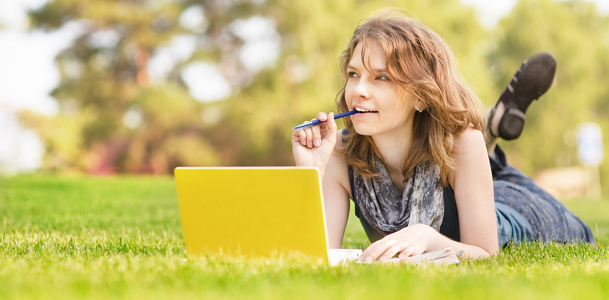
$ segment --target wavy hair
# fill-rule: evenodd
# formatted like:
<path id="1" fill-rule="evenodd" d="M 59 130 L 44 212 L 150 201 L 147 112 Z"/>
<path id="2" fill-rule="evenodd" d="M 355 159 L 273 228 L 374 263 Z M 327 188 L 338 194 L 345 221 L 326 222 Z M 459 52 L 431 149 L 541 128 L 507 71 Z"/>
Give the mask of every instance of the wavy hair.
<path id="1" fill-rule="evenodd" d="M 402 170 L 405 180 L 409 178 L 417 165 L 427 160 L 439 164 L 441 177 L 444 186 L 448 184 L 448 174 L 455 170 L 455 162 L 452 156 L 457 135 L 463 131 L 471 124 L 478 130 L 484 131 L 483 105 L 465 82 L 458 70 L 453 53 L 440 36 L 423 24 L 396 11 L 383 11 L 367 19 L 356 28 L 347 49 L 341 55 L 341 71 L 345 84 L 337 96 L 337 108 L 340 113 L 348 111 L 345 95 L 347 67 L 357 45 L 362 42 L 362 62 L 369 69 L 363 59 L 370 43 L 375 42 L 380 44 L 384 51 L 389 75 L 404 91 L 410 93 L 427 105 L 422 113 L 415 112 L 412 138 L 407 155 L 403 161 Z M 379 177 L 374 168 L 375 154 L 382 158 L 376 149 L 371 137 L 357 134 L 349 117 L 345 119 L 345 125 L 348 131 L 343 151 L 347 162 L 365 177 Z"/>

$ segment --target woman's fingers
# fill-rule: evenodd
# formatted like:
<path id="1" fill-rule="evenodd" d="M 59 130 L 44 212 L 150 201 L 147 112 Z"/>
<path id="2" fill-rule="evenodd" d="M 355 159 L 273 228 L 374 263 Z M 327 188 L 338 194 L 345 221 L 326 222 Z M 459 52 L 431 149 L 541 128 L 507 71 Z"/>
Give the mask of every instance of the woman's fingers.
<path id="1" fill-rule="evenodd" d="M 323 122 L 327 121 L 327 117 L 328 118 L 326 113 L 325 112 L 321 112 L 315 117 L 319 120 Z"/>
<path id="2" fill-rule="evenodd" d="M 328 116 L 327 123 L 326 121 L 327 126 L 327 130 L 326 135 L 327 140 L 333 145 L 336 143 L 336 139 L 337 125 L 334 118 L 334 113 L 330 113 Z"/>
<path id="3" fill-rule="evenodd" d="M 369 263 L 375 260 L 385 252 L 387 248 L 393 245 L 392 242 L 396 242 L 392 240 L 388 240 L 382 239 L 378 241 L 377 241 L 372 244 L 366 249 L 365 250 L 360 257 L 363 262 Z"/>
<path id="4" fill-rule="evenodd" d="M 398 258 L 402 260 L 406 259 L 411 256 L 418 255 L 419 255 L 423 253 L 424 252 L 420 250 L 415 248 L 416 247 L 407 247 L 406 249 L 402 250 L 398 256 Z"/>
<path id="5" fill-rule="evenodd" d="M 293 135 L 298 137 L 298 139 L 302 145 L 311 148 L 317 147 L 321 146 L 323 140 L 326 136 L 328 129 L 326 129 L 326 125 L 327 124 L 323 123 L 318 125 L 308 127 L 300 129 L 296 129 Z M 322 112 L 318 114 L 316 119 L 312 119 L 311 121 L 315 120 L 319 120 L 323 122 L 329 121 L 329 116 L 325 113 Z M 332 124 L 328 124 L 329 126 L 333 125 L 336 127 L 333 117 L 332 112 L 330 115 Z"/>
<path id="6" fill-rule="evenodd" d="M 381 240 L 374 243 L 367 248 L 362 255 L 362 261 L 369 263 L 375 260 L 383 261 L 385 262 L 390 260 L 394 257 L 399 254 L 398 258 L 403 259 L 415 254 L 416 250 L 410 243 L 403 241 L 390 239 L 386 240 Z"/>
<path id="7" fill-rule="evenodd" d="M 306 132 L 302 129 L 296 129 L 300 132 L 298 134 L 300 141 L 300 143 L 304 146 L 306 146 Z"/>
<path id="8" fill-rule="evenodd" d="M 320 124 L 320 125 L 312 127 L 312 134 L 313 132 L 312 141 L 312 146 L 317 147 L 321 146 L 322 132 L 322 126 L 325 129 L 325 124 Z M 323 112 L 320 112 L 316 117 L 319 121 L 326 122 L 328 118 L 327 114 Z M 323 130 L 324 133 L 326 131 L 324 130 Z"/>
<path id="9" fill-rule="evenodd" d="M 302 129 L 296 129 L 293 131 L 292 138 L 292 142 L 297 142 L 304 146 L 306 146 L 306 132 Z M 307 122 L 303 122 L 303 124 L 305 123 Z"/>
<path id="10" fill-rule="evenodd" d="M 401 253 L 405 253 L 403 252 L 409 250 L 409 245 L 406 243 L 402 243 L 396 242 L 395 244 L 386 249 L 384 253 L 379 257 L 379 261 L 388 261 L 393 258 L 396 254 Z"/>
<path id="11" fill-rule="evenodd" d="M 292 135 L 292 146 L 294 159 L 297 166 L 315 166 L 324 169 L 334 149 L 336 141 L 336 125 L 333 118 L 333 114 L 328 115 L 321 113 L 317 116 L 322 123 L 317 125 L 295 130 Z M 332 129 L 332 134 L 329 134 Z M 327 124 L 322 122 L 327 122 Z"/>
<path id="12" fill-rule="evenodd" d="M 427 225 L 418 224 L 401 229 L 371 244 L 361 255 L 360 260 L 367 262 L 371 262 L 378 259 L 380 261 L 388 261 L 397 255 L 399 259 L 403 260 L 411 256 L 422 254 L 426 251 L 430 242 L 425 239 L 433 235 L 432 232 L 438 233 Z"/>
<path id="13" fill-rule="evenodd" d="M 308 146 L 310 147 L 308 148 L 315 147 L 319 147 L 321 144 L 321 130 L 320 125 L 316 125 L 311 127 L 312 137 L 312 144 Z"/>
<path id="14" fill-rule="evenodd" d="M 312 127 L 314 126 L 303 128 L 303 130 L 305 133 L 305 143 L 304 145 L 309 148 L 312 148 Z"/>

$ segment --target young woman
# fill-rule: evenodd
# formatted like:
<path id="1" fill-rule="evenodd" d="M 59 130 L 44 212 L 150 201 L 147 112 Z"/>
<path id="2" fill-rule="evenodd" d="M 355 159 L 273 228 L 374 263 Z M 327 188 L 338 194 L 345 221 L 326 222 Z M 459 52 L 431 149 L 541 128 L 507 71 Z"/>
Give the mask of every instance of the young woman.
<path id="1" fill-rule="evenodd" d="M 316 118 L 327 123 L 293 131 L 292 139 L 293 155 L 297 166 L 313 166 L 319 169 L 322 180 L 330 248 L 341 248 L 349 210 L 349 199 L 354 199 L 356 212 L 372 244 L 363 253 L 360 259 L 385 261 L 397 255 L 402 258 L 448 247 L 465 251 L 466 256 L 476 258 L 494 254 L 511 240 L 517 242 L 527 239 L 544 241 L 594 242 L 590 229 L 555 199 L 536 185 L 532 180 L 506 163 L 504 154 L 495 144 L 496 138 L 514 139 L 521 133 L 527 106 L 548 89 L 554 77 L 555 61 L 551 55 L 543 53 L 525 61 L 496 105 L 489 110 L 485 121 L 480 100 L 472 93 L 459 74 L 451 50 L 437 34 L 414 20 L 393 12 L 384 12 L 359 25 L 341 59 L 341 67 L 347 82 L 339 94 L 337 105 L 340 112 L 355 110 L 359 112 L 345 119 L 346 130 L 338 132 L 333 114 L 319 113 Z"/>

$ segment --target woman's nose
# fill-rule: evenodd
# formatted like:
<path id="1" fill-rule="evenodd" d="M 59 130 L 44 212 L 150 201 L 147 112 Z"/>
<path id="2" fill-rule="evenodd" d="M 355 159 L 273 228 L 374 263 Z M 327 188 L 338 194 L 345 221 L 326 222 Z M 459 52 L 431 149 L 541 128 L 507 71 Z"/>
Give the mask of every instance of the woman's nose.
<path id="1" fill-rule="evenodd" d="M 354 94 L 359 97 L 368 98 L 369 96 L 369 92 L 367 84 L 363 80 L 359 80 L 357 84 L 354 88 Z"/>

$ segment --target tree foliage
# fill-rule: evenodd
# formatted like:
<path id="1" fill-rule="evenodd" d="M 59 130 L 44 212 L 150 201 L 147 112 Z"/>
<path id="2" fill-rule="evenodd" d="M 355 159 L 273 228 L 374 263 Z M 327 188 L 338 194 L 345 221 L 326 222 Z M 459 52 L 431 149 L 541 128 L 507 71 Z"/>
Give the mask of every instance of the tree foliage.
<path id="1" fill-rule="evenodd" d="M 498 48 L 490 54 L 490 61 L 495 67 L 498 86 L 507 83 L 522 60 L 537 52 L 546 51 L 555 55 L 558 64 L 556 77 L 553 88 L 527 111 L 526 128 L 518 142 L 501 144 L 510 151 L 511 159 L 527 173 L 546 168 L 571 166 L 578 164 L 575 135 L 579 125 L 584 122 L 597 122 L 605 129 L 609 128 L 609 87 L 606 83 L 609 69 L 609 18 L 600 16 L 593 4 L 581 1 L 530 0 L 532 1 L 520 1 L 510 14 L 499 23 L 496 34 Z M 609 175 L 609 170 L 602 165 L 602 173 Z"/>
<path id="2" fill-rule="evenodd" d="M 492 105 L 522 61 L 536 52 L 545 51 L 553 53 L 558 61 L 558 74 L 553 89 L 527 112 L 527 128 L 518 142 L 501 144 L 509 150 L 512 162 L 529 173 L 539 169 L 576 163 L 575 149 L 563 143 L 582 121 L 594 121 L 607 126 L 609 87 L 603 84 L 609 67 L 607 18 L 599 15 L 594 5 L 581 1 L 533 0 L 520 2 L 499 24 L 496 30 L 485 30 L 476 19 L 475 11 L 456 0 L 359 1 L 223 0 L 129 0 L 117 1 L 95 0 L 50 0 L 44 7 L 30 13 L 33 27 L 52 31 L 64 26 L 79 28 L 79 36 L 56 58 L 63 78 L 53 94 L 60 104 L 60 113 L 51 119 L 24 113 L 21 118 L 39 129 L 48 149 L 44 167 L 48 170 L 76 169 L 96 173 L 110 172 L 169 173 L 177 165 L 292 165 L 289 139 L 292 126 L 313 117 L 320 111 L 334 111 L 334 98 L 342 85 L 338 65 L 338 57 L 346 46 L 355 27 L 373 11 L 386 7 L 399 7 L 428 25 L 448 42 L 457 57 L 462 73 L 486 105 Z M 275 61 L 261 68 L 251 69 L 240 58 L 248 42 L 236 30 L 237 25 L 253 18 L 263 18 L 270 21 L 280 42 L 280 53 Z M 230 85 L 231 93 L 226 99 L 217 101 L 197 101 L 189 94 L 182 71 L 196 61 L 216 65 Z M 180 37 L 196 41 L 196 48 L 185 57 L 175 60 L 170 71 L 161 79 L 150 79 L 149 60 Z M 195 26 L 185 26 L 183 16 L 194 11 L 204 20 Z"/>
<path id="3" fill-rule="evenodd" d="M 50 170 L 79 169 L 95 173 L 131 172 L 168 173 L 177 165 L 291 165 L 292 161 L 289 139 L 292 126 L 312 117 L 319 111 L 333 111 L 334 97 L 342 85 L 338 70 L 338 58 L 356 25 L 373 11 L 397 3 L 384 1 L 359 2 L 355 0 L 302 2 L 285 0 L 251 1 L 162 1 L 51 0 L 41 8 L 30 13 L 33 27 L 51 31 L 67 25 L 77 27 L 81 32 L 74 42 L 56 58 L 63 78 L 52 94 L 60 102 L 60 113 L 50 120 L 24 113 L 23 119 L 39 128 L 47 147 L 45 168 Z M 485 54 L 478 49 L 484 38 L 484 31 L 475 20 L 473 9 L 464 7 L 456 0 L 436 0 L 427 2 L 405 1 L 399 3 L 443 36 L 452 44 L 467 74 L 487 85 L 484 67 L 479 58 Z M 275 63 L 261 70 L 249 70 L 239 58 L 245 42 L 234 29 L 236 22 L 260 16 L 272 21 L 281 41 L 281 52 Z M 180 74 L 187 65 L 198 60 L 215 64 L 231 85 L 232 93 L 225 101 L 201 102 L 192 99 Z M 188 58 L 176 62 L 171 72 L 161 81 L 151 80 L 147 67 L 150 58 L 180 35 L 197 39 L 197 47 Z M 180 18 L 191 7 L 199 7 L 205 21 L 203 25 L 193 28 L 180 24 Z M 142 121 L 131 128 L 126 119 L 136 116 Z"/>

